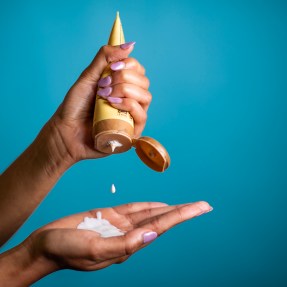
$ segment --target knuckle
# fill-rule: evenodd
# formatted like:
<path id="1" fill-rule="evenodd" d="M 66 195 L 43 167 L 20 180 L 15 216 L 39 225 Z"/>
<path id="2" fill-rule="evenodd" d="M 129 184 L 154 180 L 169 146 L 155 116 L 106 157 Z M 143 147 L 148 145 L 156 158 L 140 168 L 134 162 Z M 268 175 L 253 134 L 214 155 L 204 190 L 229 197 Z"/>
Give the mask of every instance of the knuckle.
<path id="1" fill-rule="evenodd" d="M 121 70 L 117 72 L 119 74 L 117 75 L 119 80 L 121 81 L 119 82 L 127 82 L 128 78 L 128 71 L 126 70 Z"/>
<path id="2" fill-rule="evenodd" d="M 178 206 L 176 206 L 175 210 L 176 210 L 178 218 L 180 222 L 184 221 L 184 217 L 182 213 L 181 208 Z"/>
<path id="3" fill-rule="evenodd" d="M 146 212 L 146 216 L 147 218 L 151 218 L 152 216 L 152 209 L 150 208 L 151 209 L 147 209 Z"/>
<path id="4" fill-rule="evenodd" d="M 146 104 L 150 104 L 152 100 L 152 94 L 148 91 L 147 91 L 145 99 L 146 100 Z"/>
<path id="5" fill-rule="evenodd" d="M 152 94 L 149 94 L 148 104 L 152 104 L 151 103 L 153 99 Z"/>
<path id="6" fill-rule="evenodd" d="M 146 81 L 146 85 L 148 89 L 150 86 L 150 80 L 146 77 L 145 76 Z"/>
<path id="7" fill-rule="evenodd" d="M 107 58 L 109 54 L 109 46 L 105 45 L 101 47 L 99 52 L 107 59 Z"/>
<path id="8" fill-rule="evenodd" d="M 135 67 L 139 64 L 137 60 L 135 58 L 131 57 L 130 57 L 126 59 L 129 64 L 133 67 Z"/>
<path id="9" fill-rule="evenodd" d="M 130 225 L 134 225 L 134 220 L 129 213 L 128 215 L 127 213 L 126 218 L 128 221 L 128 222 Z"/>
<path id="10" fill-rule="evenodd" d="M 126 84 L 121 84 L 119 88 L 121 93 L 125 95 L 128 95 L 130 91 L 129 86 Z"/>
<path id="11" fill-rule="evenodd" d="M 104 56 L 107 63 L 110 63 L 116 60 L 117 59 L 113 52 L 114 52 L 114 47 L 107 45 L 100 47 L 100 54 L 101 52 L 103 56 Z"/>
<path id="12" fill-rule="evenodd" d="M 123 82 L 123 77 L 122 73 L 123 75 L 123 70 L 118 70 L 120 71 L 113 71 L 112 74 L 113 82 L 115 82 L 119 84 Z"/>
<path id="13" fill-rule="evenodd" d="M 131 203 L 127 203 L 126 206 L 126 208 L 128 212 L 132 212 L 133 208 L 133 204 Z"/>
<path id="14" fill-rule="evenodd" d="M 147 114 L 145 113 L 143 113 L 141 117 L 141 122 L 144 123 L 147 121 Z"/>
<path id="15" fill-rule="evenodd" d="M 142 73 L 144 75 L 146 71 L 144 67 L 142 66 L 138 60 L 132 57 L 127 59 L 130 65 L 140 71 L 140 73 Z"/>
<path id="16" fill-rule="evenodd" d="M 126 241 L 125 248 L 125 256 L 129 256 L 133 254 L 136 250 L 137 246 L 136 248 L 136 244 L 134 244 L 134 243 L 130 241 Z"/>
<path id="17" fill-rule="evenodd" d="M 152 222 L 152 226 L 153 225 L 155 232 L 156 230 L 158 234 L 159 233 L 162 231 L 162 224 L 159 218 L 159 216 L 158 216 L 154 217 L 154 218 Z"/>
<path id="18" fill-rule="evenodd" d="M 92 239 L 91 238 L 89 245 L 89 252 L 88 252 L 90 257 L 93 261 L 97 261 L 99 260 L 99 256 L 98 255 L 99 251 L 98 249 L 96 240 Z"/>
<path id="19" fill-rule="evenodd" d="M 139 114 L 137 115 L 136 124 L 139 129 L 141 127 L 142 128 L 144 127 L 147 120 L 147 114 L 143 112 L 139 115 Z M 131 113 L 132 114 L 133 114 L 132 110 Z"/>
<path id="20" fill-rule="evenodd" d="M 136 111 L 138 107 L 138 103 L 134 100 L 130 100 L 129 103 L 129 110 L 132 112 Z"/>
<path id="21" fill-rule="evenodd" d="M 111 51 L 111 47 L 107 45 L 101 47 L 99 52 L 105 59 L 107 63 L 108 63 L 112 62 L 113 58 Z"/>

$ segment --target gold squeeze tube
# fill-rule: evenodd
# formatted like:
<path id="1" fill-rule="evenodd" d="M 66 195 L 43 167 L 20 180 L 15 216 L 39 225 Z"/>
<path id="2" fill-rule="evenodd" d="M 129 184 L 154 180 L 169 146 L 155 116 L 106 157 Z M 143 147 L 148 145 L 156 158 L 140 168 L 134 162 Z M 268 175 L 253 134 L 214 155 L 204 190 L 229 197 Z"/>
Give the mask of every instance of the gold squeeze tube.
<path id="1" fill-rule="evenodd" d="M 133 119 L 128 112 L 113 108 L 106 100 L 97 95 L 96 99 L 93 122 L 93 130 L 94 146 L 96 150 L 107 154 L 124 152 L 128 150 L 132 147 L 132 141 L 134 130 L 134 124 Z M 116 18 L 109 38 L 108 45 L 117 46 L 125 43 L 125 41 L 121 21 L 119 17 L 119 12 L 117 12 Z M 102 78 L 106 77 L 112 73 L 108 65 L 101 77 Z"/>

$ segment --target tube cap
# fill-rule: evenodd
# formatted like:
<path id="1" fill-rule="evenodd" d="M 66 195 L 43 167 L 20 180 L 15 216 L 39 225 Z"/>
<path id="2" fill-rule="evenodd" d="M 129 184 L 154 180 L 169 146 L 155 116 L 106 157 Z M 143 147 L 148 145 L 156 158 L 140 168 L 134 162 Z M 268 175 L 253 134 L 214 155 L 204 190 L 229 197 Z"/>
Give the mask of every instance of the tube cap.
<path id="1" fill-rule="evenodd" d="M 136 152 L 140 159 L 149 167 L 154 170 L 159 172 L 163 172 L 169 167 L 170 163 L 170 157 L 167 151 L 166 150 L 159 142 L 152 138 L 148 137 L 144 136 L 146 137 L 141 137 L 133 140 L 133 144 L 136 150 Z"/>

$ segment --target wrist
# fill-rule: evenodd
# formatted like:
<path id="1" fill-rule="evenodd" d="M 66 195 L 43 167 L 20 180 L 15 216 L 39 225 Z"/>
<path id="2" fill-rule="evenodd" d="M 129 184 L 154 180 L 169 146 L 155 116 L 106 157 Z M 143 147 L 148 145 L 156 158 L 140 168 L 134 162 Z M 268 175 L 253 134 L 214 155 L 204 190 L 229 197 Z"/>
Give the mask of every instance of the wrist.
<path id="1" fill-rule="evenodd" d="M 61 134 L 57 126 L 53 120 L 50 120 L 43 128 L 35 140 L 32 145 L 39 151 L 40 162 L 45 170 L 49 176 L 60 176 L 70 167 L 77 161 L 73 156 L 67 147 Z"/>
<path id="2" fill-rule="evenodd" d="M 11 286 L 17 287 L 28 286 L 39 280 L 49 274 L 58 270 L 57 267 L 50 262 L 43 256 L 37 252 L 33 252 L 31 248 L 27 245 L 27 240 L 10 250 L 0 255 L 0 284 L 2 287 Z"/>
<path id="3" fill-rule="evenodd" d="M 61 176 L 74 162 L 71 157 L 61 144 L 57 130 L 48 122 L 30 146 L 9 166 L 1 176 L 0 185 L 0 211 L 5 215 L 1 220 L 0 246 L 8 240 L 13 234 L 23 223 L 40 203 L 57 182 Z"/>

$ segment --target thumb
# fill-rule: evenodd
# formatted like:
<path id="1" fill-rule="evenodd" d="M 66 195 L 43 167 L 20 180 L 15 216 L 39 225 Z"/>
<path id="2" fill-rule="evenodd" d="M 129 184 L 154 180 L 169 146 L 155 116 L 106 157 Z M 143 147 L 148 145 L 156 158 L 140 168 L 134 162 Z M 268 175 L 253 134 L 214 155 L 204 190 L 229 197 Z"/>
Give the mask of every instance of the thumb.
<path id="1" fill-rule="evenodd" d="M 128 232 L 123 236 L 119 236 L 107 238 L 100 238 L 102 239 L 97 238 L 97 241 L 95 247 L 97 249 L 96 253 L 102 255 L 100 256 L 103 260 L 107 260 L 111 259 L 125 256 L 129 256 L 145 246 L 152 241 L 157 237 L 157 233 L 149 229 L 143 228 L 138 228 Z"/>
<path id="2" fill-rule="evenodd" d="M 101 48 L 91 63 L 83 72 L 79 78 L 78 82 L 87 82 L 93 84 L 97 83 L 108 64 L 127 58 L 132 51 L 135 44 L 135 42 L 130 42 L 117 46 L 108 46 L 110 45 L 102 46 Z"/>

